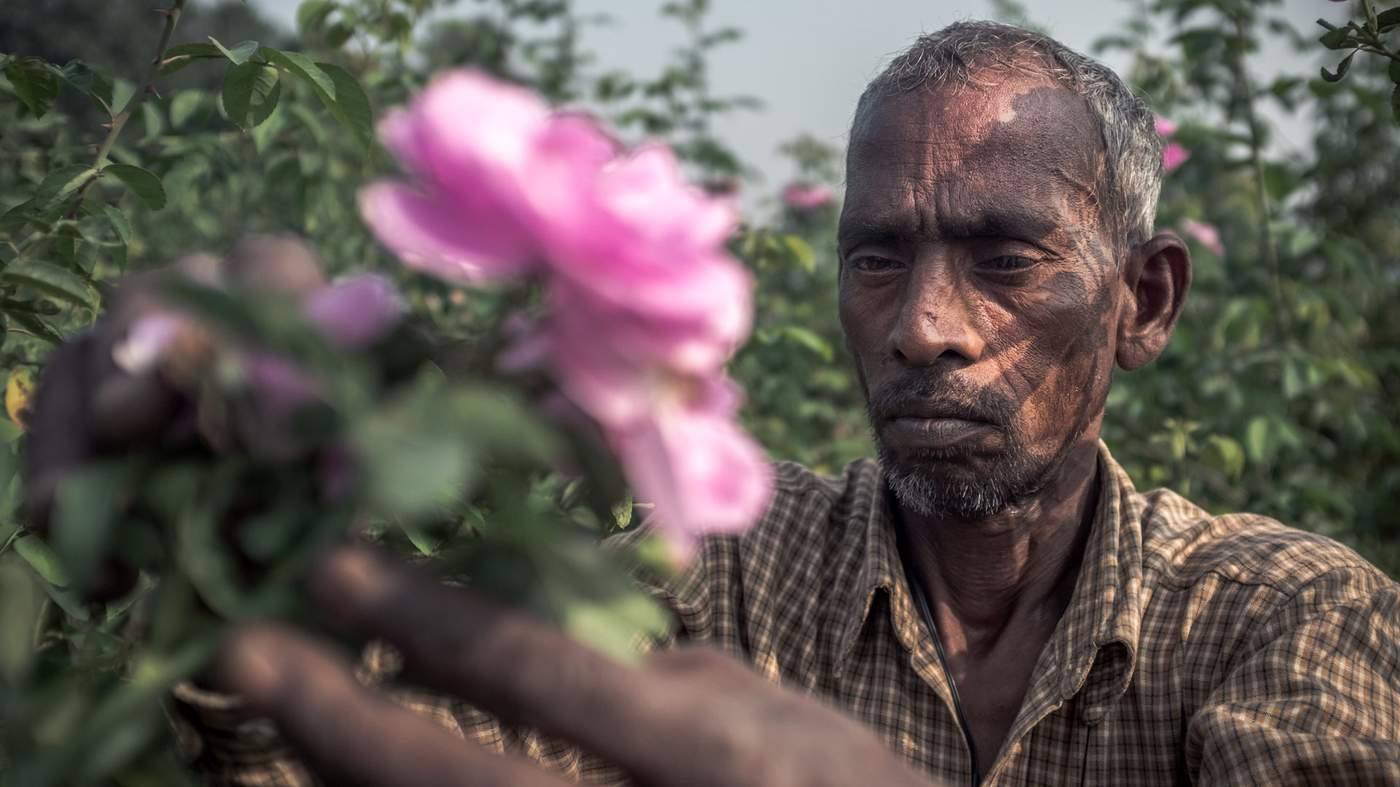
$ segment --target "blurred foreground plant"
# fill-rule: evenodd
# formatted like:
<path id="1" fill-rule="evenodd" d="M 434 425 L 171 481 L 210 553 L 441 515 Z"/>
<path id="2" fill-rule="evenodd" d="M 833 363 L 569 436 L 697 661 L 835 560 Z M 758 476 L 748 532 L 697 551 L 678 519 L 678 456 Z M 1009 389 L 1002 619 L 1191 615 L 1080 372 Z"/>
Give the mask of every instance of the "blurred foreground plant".
<path id="1" fill-rule="evenodd" d="M 683 560 L 701 532 L 745 528 L 766 508 L 773 480 L 761 450 L 733 421 L 738 397 L 722 368 L 750 327 L 749 277 L 723 247 L 736 222 L 729 206 L 687 186 L 670 151 L 657 145 L 624 154 L 599 127 L 577 115 L 558 115 L 531 94 L 470 71 L 441 75 L 410 106 L 387 117 L 380 133 L 413 179 L 369 186 L 360 199 L 368 225 L 410 267 L 485 290 L 480 297 L 500 304 L 470 343 L 439 343 L 405 314 L 388 279 L 365 274 L 326 283 L 312 254 L 296 243 L 271 238 L 244 242 L 225 261 L 194 257 L 120 298 L 100 328 L 121 338 L 98 348 L 126 373 L 115 381 L 171 393 L 158 440 L 133 438 L 143 419 L 101 454 L 34 496 L 53 495 L 52 513 L 10 539 L 45 576 L 47 593 L 70 614 L 95 623 L 80 633 L 76 665 L 66 643 L 30 642 L 45 629 L 44 606 L 17 589 L 1 608 L 5 772 L 20 784 L 76 784 L 135 779 L 163 725 L 159 701 L 174 683 L 197 674 L 230 622 L 276 616 L 314 627 L 295 584 L 310 558 L 327 544 L 356 534 L 431 557 L 444 576 L 540 615 L 619 658 L 666 625 L 661 609 L 631 584 L 624 566 L 641 561 L 663 571 Z M 601 550 L 597 539 L 631 524 L 631 486 L 664 539 L 631 541 L 623 552 Z M 0 578 L 7 588 L 33 587 L 5 563 Z M 122 397 L 103 384 L 94 395 L 95 408 Z"/>

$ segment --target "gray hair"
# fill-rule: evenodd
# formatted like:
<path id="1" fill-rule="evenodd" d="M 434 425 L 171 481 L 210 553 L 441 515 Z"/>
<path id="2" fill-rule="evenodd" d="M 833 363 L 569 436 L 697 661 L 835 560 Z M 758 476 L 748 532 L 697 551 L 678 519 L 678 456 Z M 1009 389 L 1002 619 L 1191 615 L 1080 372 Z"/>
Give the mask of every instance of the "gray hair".
<path id="1" fill-rule="evenodd" d="M 877 99 L 929 87 L 973 83 L 977 71 L 1016 71 L 1045 75 L 1084 98 L 1100 127 L 1105 155 L 1105 168 L 1099 201 L 1107 224 L 1129 244 L 1141 243 L 1152 235 L 1162 178 L 1162 143 L 1155 131 L 1153 112 L 1111 69 L 1045 35 L 1009 25 L 985 21 L 957 22 L 933 33 L 922 35 L 867 86 L 858 104 L 852 129 L 852 139 L 862 129 Z"/>

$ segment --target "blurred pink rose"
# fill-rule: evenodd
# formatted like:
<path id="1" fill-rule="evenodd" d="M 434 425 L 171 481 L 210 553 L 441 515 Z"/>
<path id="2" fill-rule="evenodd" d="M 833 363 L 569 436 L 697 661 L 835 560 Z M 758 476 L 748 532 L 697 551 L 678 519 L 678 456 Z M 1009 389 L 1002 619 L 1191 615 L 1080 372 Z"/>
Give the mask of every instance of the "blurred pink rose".
<path id="1" fill-rule="evenodd" d="M 1217 256 L 1224 256 L 1225 250 L 1220 238 L 1218 229 L 1214 225 L 1189 219 L 1184 219 L 1181 226 L 1184 233 L 1198 242 Z"/>
<path id="2" fill-rule="evenodd" d="M 349 349 L 358 349 L 369 345 L 386 334 L 402 317 L 404 307 L 395 287 L 388 279 L 378 274 L 368 273 L 350 276 L 331 283 L 311 294 L 304 304 L 306 314 L 313 324 L 337 345 Z"/>
<path id="3" fill-rule="evenodd" d="M 436 77 L 408 107 L 394 110 L 379 123 L 380 138 L 414 179 L 414 185 L 381 181 L 360 192 L 361 214 L 379 240 L 409 266 L 451 281 L 472 282 L 520 276 L 531 272 L 541 264 L 536 211 L 576 205 L 571 192 L 587 184 L 596 172 L 613 154 L 613 143 L 595 127 L 579 118 L 556 115 L 536 95 L 474 71 L 455 71 Z"/>
<path id="4" fill-rule="evenodd" d="M 652 145 L 614 162 L 600 173 L 591 209 L 563 216 L 546 242 L 555 279 L 551 286 L 551 305 L 564 330 L 580 332 L 643 364 L 657 364 L 679 372 L 703 374 L 720 368 L 748 335 L 752 310 L 751 279 L 740 263 L 723 248 L 738 222 L 731 202 L 714 198 L 688 184 L 670 149 Z"/>
<path id="5" fill-rule="evenodd" d="M 783 189 L 782 198 L 787 207 L 801 211 L 809 211 L 821 208 L 834 203 L 834 193 L 829 187 L 821 185 L 808 185 L 794 182 Z"/>
<path id="6" fill-rule="evenodd" d="M 651 144 L 620 157 L 609 137 L 584 117 L 550 113 L 538 99 L 470 71 L 438 77 L 408 109 L 395 112 L 380 126 L 387 145 L 403 160 L 420 191 L 403 184 L 372 186 L 361 195 L 362 213 L 380 240 L 411 266 L 449 280 L 471 282 L 521 275 L 536 276 L 545 289 L 548 311 L 540 322 L 505 326 L 513 344 L 499 360 L 506 369 L 548 365 L 565 396 L 597 422 L 613 445 L 639 498 L 656 505 L 658 530 L 679 546 L 706 529 L 732 530 L 757 520 L 772 488 L 762 451 L 736 426 L 733 394 L 721 396 L 724 364 L 750 332 L 752 279 L 724 247 L 738 223 L 732 199 L 714 197 L 688 183 L 671 149 Z"/>
<path id="7" fill-rule="evenodd" d="M 1164 171 L 1169 173 L 1177 169 L 1181 166 L 1189 159 L 1191 154 L 1188 150 L 1178 143 L 1173 142 L 1168 144 L 1163 148 L 1162 155 L 1162 160 Z"/>
<path id="8" fill-rule="evenodd" d="M 626 470 L 638 500 L 653 503 L 659 528 L 677 556 L 684 560 L 690 556 L 699 537 L 707 533 L 742 531 L 762 517 L 772 495 L 773 471 L 760 446 L 738 426 L 734 414 L 738 399 L 732 383 L 722 378 L 709 381 L 686 397 L 678 397 L 661 403 L 648 419 L 612 436 L 613 444 Z"/>
<path id="9" fill-rule="evenodd" d="M 1164 138 L 1172 136 L 1176 131 L 1178 127 L 1176 122 L 1160 116 L 1155 116 L 1154 124 L 1157 135 Z"/>

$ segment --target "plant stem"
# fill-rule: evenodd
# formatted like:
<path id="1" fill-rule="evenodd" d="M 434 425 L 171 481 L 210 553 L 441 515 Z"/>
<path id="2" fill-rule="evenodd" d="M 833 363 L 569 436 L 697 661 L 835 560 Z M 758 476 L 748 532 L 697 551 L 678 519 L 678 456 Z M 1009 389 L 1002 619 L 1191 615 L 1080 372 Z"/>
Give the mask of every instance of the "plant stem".
<path id="1" fill-rule="evenodd" d="M 155 81 L 179 18 L 186 4 L 186 0 L 172 0 L 172 6 L 159 11 L 165 18 L 156 53 L 138 90 L 128 101 L 122 112 L 111 117 L 111 126 L 97 150 L 92 168 L 94 172 L 76 191 L 76 200 L 66 217 L 71 219 L 76 217 L 84 195 L 99 178 L 113 147 L 129 119 L 149 94 L 155 92 Z M 40 243 L 50 238 L 40 232 L 17 248 L 15 256 L 10 262 L 19 260 Z"/>
<path id="2" fill-rule="evenodd" d="M 1250 143 L 1250 161 L 1254 176 L 1257 207 L 1260 215 L 1260 240 L 1262 252 L 1271 272 L 1276 327 L 1282 339 L 1288 332 L 1288 316 L 1282 288 L 1282 277 L 1276 244 L 1272 228 L 1272 207 L 1268 193 L 1262 156 L 1263 138 L 1262 126 L 1255 110 L 1255 91 L 1244 61 L 1244 42 L 1248 40 L 1244 16 L 1237 14 L 1232 16 L 1239 45 L 1234 48 L 1231 61 L 1244 119 L 1248 126 Z"/>
<path id="3" fill-rule="evenodd" d="M 164 18 L 164 24 L 156 51 L 140 87 L 127 103 L 123 110 L 112 117 L 111 127 L 98 149 L 93 164 L 93 169 L 100 171 L 107 161 L 113 147 L 129 119 L 140 106 L 147 96 L 155 92 L 155 84 L 164 55 L 187 0 L 173 0 L 171 6 L 161 11 Z M 96 179 L 95 175 L 81 186 L 78 192 L 79 199 Z"/>

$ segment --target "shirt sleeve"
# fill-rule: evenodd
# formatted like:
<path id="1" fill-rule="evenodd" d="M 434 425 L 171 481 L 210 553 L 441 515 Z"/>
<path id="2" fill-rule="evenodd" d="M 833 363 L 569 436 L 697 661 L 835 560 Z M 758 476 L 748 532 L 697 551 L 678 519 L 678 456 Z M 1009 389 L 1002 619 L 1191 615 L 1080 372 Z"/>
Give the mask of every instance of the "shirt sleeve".
<path id="1" fill-rule="evenodd" d="M 1314 580 L 1264 619 L 1258 633 L 1238 652 L 1223 681 L 1213 688 L 1203 706 L 1189 720 L 1186 751 L 1187 763 L 1197 785 L 1400 784 L 1400 616 L 1400 587 L 1371 567 L 1334 570 Z"/>

